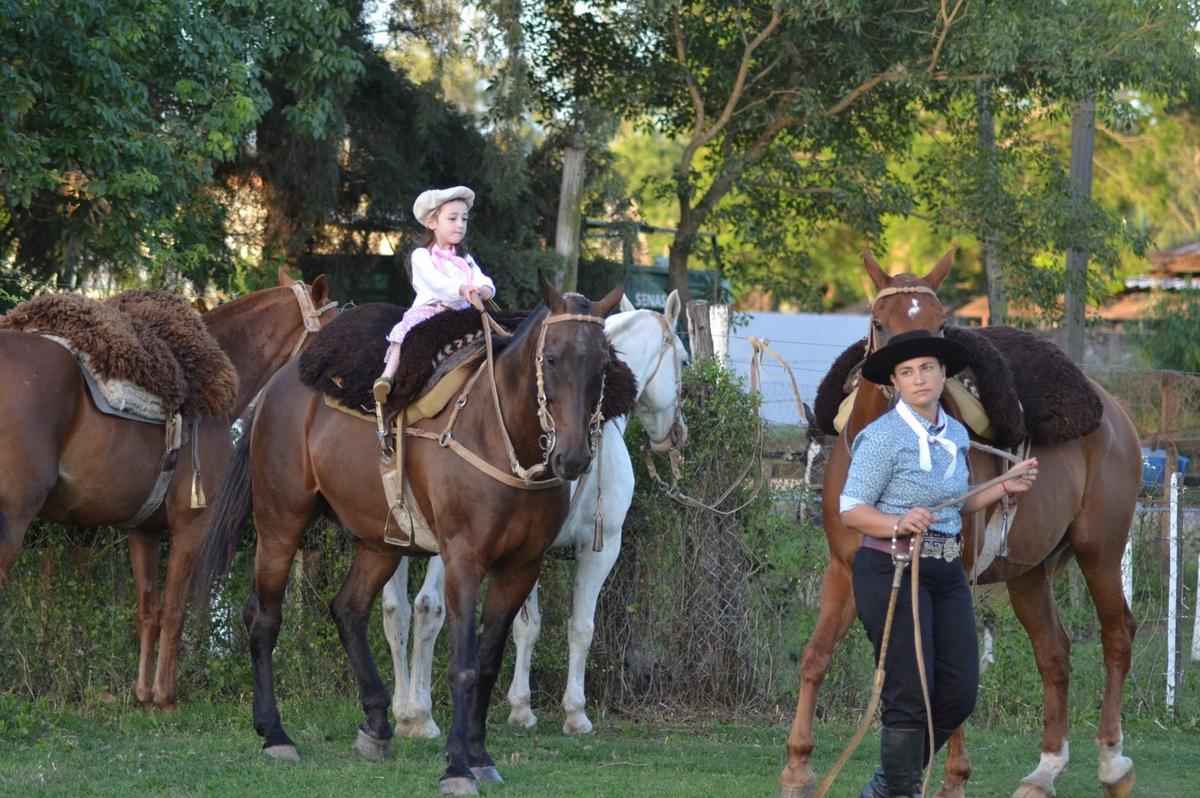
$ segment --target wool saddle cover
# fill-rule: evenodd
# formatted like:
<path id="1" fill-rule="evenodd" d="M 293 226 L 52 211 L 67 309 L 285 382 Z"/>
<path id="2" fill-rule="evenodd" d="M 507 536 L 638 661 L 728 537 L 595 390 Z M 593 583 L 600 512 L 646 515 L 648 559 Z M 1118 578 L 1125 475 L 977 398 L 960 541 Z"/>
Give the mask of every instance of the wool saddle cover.
<path id="1" fill-rule="evenodd" d="M 302 353 L 299 365 L 301 382 L 346 407 L 373 414 L 374 402 L 370 388 L 383 369 L 388 333 L 401 318 L 405 309 L 391 304 L 370 302 L 343 312 L 316 334 L 312 344 Z M 388 420 L 430 390 L 441 377 L 466 361 L 477 358 L 485 343 L 480 312 L 473 309 L 444 311 L 418 324 L 408 332 L 402 345 L 399 365 L 384 415 Z M 610 347 L 612 359 L 606 378 L 602 413 L 606 419 L 629 414 L 634 409 L 637 393 L 636 378 Z M 529 315 L 529 311 L 502 311 L 490 315 L 503 327 L 512 331 Z M 493 342 L 497 355 L 508 344 L 506 339 L 494 335 Z"/>
<path id="2" fill-rule="evenodd" d="M 160 398 L 164 411 L 188 416 L 229 414 L 237 397 L 238 381 L 235 369 L 192 305 L 185 298 L 159 290 L 130 290 L 101 301 L 76 294 L 43 294 L 22 304 L 0 318 L 0 328 L 44 333 L 63 338 L 86 359 L 87 366 L 98 380 L 124 380 Z"/>
<path id="3" fill-rule="evenodd" d="M 1091 434 L 1100 424 L 1103 408 L 1099 395 L 1083 373 L 1056 345 L 1031 332 L 1008 327 L 989 327 L 976 330 L 947 326 L 944 336 L 963 345 L 969 352 L 969 367 L 958 377 L 980 401 L 994 432 L 994 444 L 1010 449 L 1025 440 L 1040 444 L 1063 442 Z M 818 388 L 814 411 L 818 428 L 827 434 L 837 434 L 833 423 L 840 405 L 858 381 L 858 365 L 865 359 L 866 338 L 851 345 L 837 358 Z"/>

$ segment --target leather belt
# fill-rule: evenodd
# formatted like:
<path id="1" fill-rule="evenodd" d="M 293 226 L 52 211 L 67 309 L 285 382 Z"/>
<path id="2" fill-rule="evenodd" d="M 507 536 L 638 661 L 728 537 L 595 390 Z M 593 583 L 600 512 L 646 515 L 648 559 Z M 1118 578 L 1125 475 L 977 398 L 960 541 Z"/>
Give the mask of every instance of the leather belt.
<path id="1" fill-rule="evenodd" d="M 922 558 L 938 559 L 951 562 L 960 557 L 962 552 L 962 542 L 959 536 L 946 537 L 932 536 L 926 536 L 923 540 L 920 554 Z M 891 538 L 878 538 L 864 535 L 862 546 L 889 554 L 891 554 Z M 896 545 L 896 552 L 906 554 L 910 552 L 911 546 L 911 537 L 897 538 Z"/>

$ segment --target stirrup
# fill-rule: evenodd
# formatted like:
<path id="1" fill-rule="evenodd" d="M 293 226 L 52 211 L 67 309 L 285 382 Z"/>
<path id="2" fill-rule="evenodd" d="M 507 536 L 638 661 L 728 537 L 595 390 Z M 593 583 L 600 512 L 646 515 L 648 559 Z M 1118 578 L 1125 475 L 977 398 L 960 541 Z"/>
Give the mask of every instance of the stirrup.
<path id="1" fill-rule="evenodd" d="M 386 402 L 393 386 L 393 378 L 380 376 L 373 384 L 372 389 L 373 396 L 376 402 L 382 404 Z"/>

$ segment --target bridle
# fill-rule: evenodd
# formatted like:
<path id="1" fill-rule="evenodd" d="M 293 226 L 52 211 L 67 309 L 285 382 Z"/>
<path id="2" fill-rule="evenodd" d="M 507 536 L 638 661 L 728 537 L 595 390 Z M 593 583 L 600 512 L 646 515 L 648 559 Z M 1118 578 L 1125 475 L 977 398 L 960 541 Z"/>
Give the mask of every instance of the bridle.
<path id="1" fill-rule="evenodd" d="M 936 292 L 931 288 L 923 284 L 917 285 L 886 287 L 880 290 L 872 300 L 871 307 L 872 312 L 870 316 L 866 356 L 872 354 L 880 347 L 876 334 L 876 328 L 875 307 L 879 300 L 888 296 L 900 294 L 923 293 L 931 295 L 936 299 Z"/>
<path id="2" fill-rule="evenodd" d="M 545 339 L 549 325 L 566 322 L 578 322 L 605 325 L 602 317 L 585 314 L 563 313 L 549 315 L 542 320 L 534 358 L 537 389 L 538 418 L 542 433 L 538 439 L 542 454 L 541 461 L 528 468 L 521 466 L 503 417 L 495 373 L 493 332 L 507 338 L 511 334 L 484 311 L 482 317 L 486 346 L 486 359 L 469 379 L 457 399 L 446 425 L 440 434 L 413 427 L 405 427 L 404 432 L 409 436 L 435 440 L 442 448 L 449 448 L 478 469 L 504 484 L 521 489 L 545 489 L 560 486 L 564 481 L 557 477 L 539 478 L 550 470 L 549 459 L 556 442 L 556 422 L 549 408 L 549 399 L 545 390 L 544 367 Z M 489 374 L 493 404 L 502 438 L 508 456 L 510 473 L 503 472 L 459 443 L 453 436 L 453 427 L 461 410 L 466 406 L 474 385 L 486 370 Z M 600 395 L 589 419 L 589 448 L 594 457 L 604 422 L 602 411 L 605 379 L 602 375 Z"/>
<path id="3" fill-rule="evenodd" d="M 331 300 L 319 308 L 316 307 L 307 284 L 299 281 L 288 284 L 298 302 L 304 328 L 289 355 L 289 360 L 296 356 L 310 333 L 315 333 L 321 330 L 320 317 L 327 311 L 337 307 L 338 303 Z"/>
<path id="4" fill-rule="evenodd" d="M 674 333 L 663 314 L 653 313 L 662 330 L 662 339 L 654 366 L 643 382 L 644 386 L 649 385 L 660 370 L 668 352 L 672 353 L 675 379 L 674 406 L 674 414 L 671 425 L 663 437 L 657 440 L 649 436 L 649 449 L 657 454 L 664 454 L 677 450 L 683 441 L 682 412 L 682 361 L 675 343 Z"/>

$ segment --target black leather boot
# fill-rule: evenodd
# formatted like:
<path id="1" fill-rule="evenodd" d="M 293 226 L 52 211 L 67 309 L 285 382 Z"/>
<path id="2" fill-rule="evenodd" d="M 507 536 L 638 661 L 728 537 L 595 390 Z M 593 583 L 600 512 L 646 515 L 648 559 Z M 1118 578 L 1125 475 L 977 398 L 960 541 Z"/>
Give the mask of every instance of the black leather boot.
<path id="1" fill-rule="evenodd" d="M 906 729 L 883 727 L 881 735 L 881 761 L 884 773 L 888 797 L 893 798 L 921 798 L 920 792 L 924 762 L 923 758 L 926 735 L 924 729 Z"/>
<path id="2" fill-rule="evenodd" d="M 859 798 L 890 798 L 890 796 L 882 767 L 876 769 L 872 779 L 863 789 Z"/>

